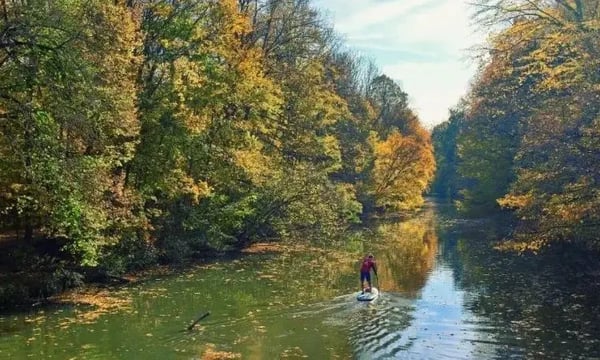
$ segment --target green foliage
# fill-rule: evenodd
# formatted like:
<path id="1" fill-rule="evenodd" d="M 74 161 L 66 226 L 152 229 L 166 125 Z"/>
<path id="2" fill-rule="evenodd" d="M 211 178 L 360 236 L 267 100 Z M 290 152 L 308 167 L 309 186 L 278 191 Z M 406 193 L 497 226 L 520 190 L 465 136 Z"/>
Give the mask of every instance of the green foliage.
<path id="1" fill-rule="evenodd" d="M 111 239 L 105 231 L 110 226 L 114 203 L 105 200 L 107 195 L 115 192 L 115 180 L 111 178 L 117 172 L 123 161 L 131 157 L 132 141 L 130 135 L 135 134 L 134 103 L 131 72 L 134 68 L 135 26 L 123 7 L 104 4 L 99 1 L 84 2 L 72 0 L 47 3 L 43 1 L 3 3 L 5 15 L 0 25 L 9 38 L 2 50 L 4 59 L 0 68 L 0 79 L 4 85 L 0 94 L 0 125 L 2 129 L 1 152 L 7 155 L 2 164 L 4 170 L 0 176 L 2 213 L 17 215 L 16 227 L 25 227 L 24 239 L 31 242 L 34 229 L 44 236 L 69 238 L 70 242 L 64 249 L 83 263 L 95 264 L 97 260 L 97 246 Z"/>
<path id="2" fill-rule="evenodd" d="M 451 201 L 457 200 L 459 196 L 458 192 L 460 179 L 457 173 L 458 161 L 458 147 L 457 140 L 465 119 L 465 113 L 463 108 L 458 108 L 450 110 L 450 116 L 447 122 L 438 125 L 433 129 L 432 136 L 432 140 L 437 168 L 431 190 L 432 193 L 444 199 Z"/>
<path id="3" fill-rule="evenodd" d="M 245 246 L 260 239 L 283 237 L 297 232 L 326 243 L 376 208 L 401 209 L 418 207 L 434 170 L 430 137 L 407 104 L 408 96 L 396 83 L 353 54 L 342 52 L 331 28 L 308 0 L 240 1 L 159 0 L 148 2 L 116 2 L 72 0 L 36 1 L 4 1 L 0 3 L 0 130 L 0 230 L 18 231 L 21 243 L 61 243 L 61 253 L 55 255 L 69 261 L 59 277 L 84 265 L 115 274 L 146 267 L 158 261 L 179 262 L 212 250 L 225 250 Z M 383 178 L 401 171 L 388 182 Z"/>
<path id="4" fill-rule="evenodd" d="M 130 271 L 136 271 L 145 269 L 157 263 L 159 255 L 155 246 L 143 238 L 138 237 L 135 232 L 125 231 L 121 234 L 121 240 L 116 244 L 109 246 L 103 246 L 100 250 L 99 268 L 104 270 L 108 273 L 115 275 L 120 275 Z"/>
<path id="5" fill-rule="evenodd" d="M 599 244 L 596 234 L 600 225 L 598 199 L 599 190 L 597 156 L 600 149 L 597 139 L 600 108 L 598 104 L 600 79 L 597 70 L 600 64 L 600 15 L 597 11 L 599 2 L 595 0 L 549 3 L 541 1 L 506 0 L 494 2 L 483 0 L 477 16 L 485 23 L 490 24 L 510 20 L 510 24 L 491 38 L 492 55 L 484 66 L 468 98 L 464 118 L 458 125 L 458 136 L 452 122 L 439 128 L 435 140 L 450 145 L 456 138 L 457 161 L 448 162 L 446 152 L 438 155 L 443 168 L 453 163 L 454 168 L 439 174 L 437 184 L 446 189 L 459 188 L 459 207 L 472 212 L 500 207 L 512 210 L 518 219 L 517 229 L 507 247 L 522 251 L 529 250 L 538 251 L 555 242 L 573 242 L 596 249 Z"/>
<path id="6" fill-rule="evenodd" d="M 393 129 L 404 130 L 405 124 L 412 119 L 407 118 L 410 111 L 408 108 L 408 95 L 390 78 L 385 75 L 380 75 L 371 81 L 367 94 L 370 100 L 374 105 L 378 112 L 378 114 L 375 119 L 376 125 L 376 129 L 381 137 L 387 137 Z"/>

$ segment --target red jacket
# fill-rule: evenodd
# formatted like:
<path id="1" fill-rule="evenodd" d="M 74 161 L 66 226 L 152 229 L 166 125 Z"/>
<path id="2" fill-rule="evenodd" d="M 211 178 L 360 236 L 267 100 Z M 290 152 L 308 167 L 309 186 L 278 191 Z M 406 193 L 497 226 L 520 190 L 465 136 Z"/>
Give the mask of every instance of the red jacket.
<path id="1" fill-rule="evenodd" d="M 371 268 L 372 269 L 376 272 L 376 265 L 375 261 L 370 259 L 368 257 L 363 260 L 360 271 L 365 273 L 370 272 Z"/>

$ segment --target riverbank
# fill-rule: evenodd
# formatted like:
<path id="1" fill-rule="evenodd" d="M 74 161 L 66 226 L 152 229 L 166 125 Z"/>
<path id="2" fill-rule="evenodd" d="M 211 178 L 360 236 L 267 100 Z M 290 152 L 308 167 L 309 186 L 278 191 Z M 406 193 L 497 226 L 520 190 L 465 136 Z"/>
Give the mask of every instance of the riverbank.
<path id="1" fill-rule="evenodd" d="M 227 355 L 245 359 L 258 359 L 295 357 L 324 358 L 594 358 L 600 356 L 600 293 L 597 282 L 580 271 L 581 266 L 565 267 L 566 253 L 558 249 L 540 256 L 496 251 L 490 246 L 501 239 L 502 224 L 447 218 L 440 208 L 430 207 L 414 218 L 404 221 L 374 224 L 360 235 L 349 236 L 339 243 L 338 250 L 298 242 L 258 244 L 234 255 L 215 256 L 202 263 L 162 267 L 138 272 L 132 281 L 124 285 L 89 287 L 65 293 L 62 301 L 54 306 L 30 308 L 26 311 L 0 316 L 0 353 L 7 358 L 142 358 L 146 359 L 183 358 L 207 358 Z M 379 264 L 377 284 L 383 293 L 375 304 L 361 304 L 355 300 L 358 284 L 356 261 L 363 252 L 374 252 Z M 187 328 L 205 313 L 209 313 L 191 331 Z"/>
<path id="2" fill-rule="evenodd" d="M 333 260 L 340 260 L 340 250 L 334 252 L 331 247 L 324 247 L 287 241 L 288 242 L 258 242 L 241 249 L 233 249 L 226 251 L 207 251 L 201 257 L 189 258 L 182 262 L 170 264 L 157 264 L 138 270 L 116 275 L 108 273 L 104 270 L 92 269 L 84 269 L 70 270 L 65 267 L 65 263 L 49 258 L 39 258 L 39 262 L 31 266 L 36 270 L 28 272 L 22 269 L 10 268 L 8 262 L 0 261 L 3 265 L 0 274 L 0 312 L 7 313 L 18 311 L 25 311 L 38 307 L 61 305 L 88 305 L 98 308 L 99 314 L 111 308 L 113 300 L 110 295 L 111 291 L 117 291 L 124 286 L 136 286 L 149 280 L 165 276 L 171 276 L 193 269 L 206 269 L 216 262 L 221 261 L 236 261 L 248 255 L 266 255 L 304 253 L 315 253 Z M 14 254 L 15 249 L 3 252 L 2 258 L 6 258 L 6 254 Z"/>
<path id="3" fill-rule="evenodd" d="M 407 214 L 373 217 L 361 227 L 356 228 L 345 237 L 346 241 L 331 245 L 307 244 L 298 239 L 254 243 L 245 248 L 234 248 L 224 251 L 209 250 L 176 263 L 162 264 L 155 262 L 141 268 L 124 272 L 113 272 L 105 268 L 85 268 L 69 265 L 68 260 L 60 258 L 60 244 L 41 240 L 24 247 L 4 236 L 0 249 L 0 312 L 7 313 L 27 310 L 38 307 L 71 304 L 85 304 L 103 309 L 110 292 L 125 286 L 135 286 L 148 280 L 163 276 L 170 276 L 195 268 L 209 267 L 213 262 L 238 260 L 248 255 L 294 253 L 318 253 L 325 257 L 341 252 L 345 256 L 354 256 L 363 250 L 362 239 L 379 223 L 406 222 L 423 216 L 429 212 L 436 212 L 436 225 L 455 232 L 476 231 L 491 225 L 496 230 L 490 239 L 482 239 L 477 247 L 489 248 L 496 247 L 510 233 L 511 225 L 510 218 L 503 215 L 477 219 L 462 218 L 448 204 L 438 203 L 429 198 L 424 207 L 420 211 Z M 600 256 L 568 244 L 560 244 L 548 248 L 535 256 L 528 254 L 523 255 L 536 263 L 553 262 L 565 267 L 574 282 L 600 289 Z M 498 258 L 515 256 L 508 251 L 494 251 L 494 257 Z M 18 267 L 25 262 L 29 267 Z"/>

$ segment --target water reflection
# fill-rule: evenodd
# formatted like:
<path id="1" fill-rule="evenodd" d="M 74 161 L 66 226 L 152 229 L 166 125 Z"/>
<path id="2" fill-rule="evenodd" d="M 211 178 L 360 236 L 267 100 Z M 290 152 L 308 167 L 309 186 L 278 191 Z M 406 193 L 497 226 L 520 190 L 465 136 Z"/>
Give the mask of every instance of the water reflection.
<path id="1" fill-rule="evenodd" d="M 500 238 L 497 224 L 489 222 L 461 226 L 451 225 L 440 228 L 440 236 L 445 238 L 445 246 L 450 249 L 444 253 L 447 262 L 460 265 L 454 275 L 458 287 L 469 294 L 464 307 L 488 321 L 492 341 L 496 344 L 493 354 L 495 358 L 505 358 L 519 356 L 529 358 L 557 358 L 564 359 L 600 357 L 600 296 L 597 284 L 585 281 L 584 276 L 575 268 L 570 268 L 560 252 L 541 256 L 507 254 L 492 250 L 487 244 Z"/>
<path id="2" fill-rule="evenodd" d="M 433 227 L 433 214 L 429 212 L 423 214 L 420 218 L 400 223 L 384 224 L 379 226 L 373 240 L 374 252 L 379 255 L 380 273 L 381 288 L 389 292 L 399 292 L 411 296 L 416 296 L 426 283 L 429 274 L 433 267 L 438 245 L 438 239 Z"/>
<path id="3" fill-rule="evenodd" d="M 359 245 L 361 252 L 305 249 L 282 253 L 262 253 L 226 260 L 126 288 L 116 295 L 128 305 L 89 318 L 90 309 L 82 306 L 36 310 L 31 313 L 0 317 L 0 358 L 85 359 L 201 359 L 207 356 L 236 356 L 243 359 L 284 359 L 288 358 L 331 359 L 424 359 L 589 358 L 600 357 L 600 294 L 577 284 L 588 284 L 577 273 L 560 266 L 561 258 L 520 257 L 494 252 L 487 243 L 500 237 L 495 222 L 468 221 L 455 218 L 431 205 L 414 219 L 393 223 L 382 223 L 372 229 Z M 354 300 L 358 285 L 357 261 L 367 251 L 375 253 L 378 260 L 382 294 L 374 303 L 362 303 Z M 212 313 L 191 332 L 183 330 L 204 310 Z"/>
<path id="4" fill-rule="evenodd" d="M 354 357 L 358 359 L 385 359 L 408 358 L 422 359 L 459 358 L 475 358 L 483 355 L 481 347 L 476 344 L 481 338 L 478 332 L 479 319 L 464 306 L 465 293 L 456 289 L 453 268 L 445 263 L 440 254 L 439 243 L 436 230 L 435 207 L 427 207 L 418 218 L 399 223 L 380 224 L 372 239 L 371 250 L 379 255 L 381 289 L 385 291 L 377 301 L 349 318 L 356 325 L 350 327 L 349 336 L 353 347 Z"/>
<path id="5" fill-rule="evenodd" d="M 457 291 L 453 278 L 452 269 L 441 266 L 429 273 L 426 283 L 416 298 L 412 296 L 408 297 L 398 293 L 384 293 L 376 302 L 347 318 L 356 325 L 350 328 L 349 335 L 355 359 L 437 359 L 452 358 L 456 359 L 487 358 L 494 353 L 494 342 L 480 330 L 488 326 L 483 319 L 476 316 L 469 310 L 465 308 L 465 293 Z"/>

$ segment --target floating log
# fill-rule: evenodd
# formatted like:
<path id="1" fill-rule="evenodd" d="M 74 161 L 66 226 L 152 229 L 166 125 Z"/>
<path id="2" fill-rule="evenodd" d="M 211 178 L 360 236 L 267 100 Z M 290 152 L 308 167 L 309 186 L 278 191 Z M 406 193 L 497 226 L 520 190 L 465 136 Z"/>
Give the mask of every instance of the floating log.
<path id="1" fill-rule="evenodd" d="M 197 318 L 187 329 L 188 331 L 192 330 L 195 325 L 203 319 L 210 315 L 210 312 L 207 312 Z"/>

